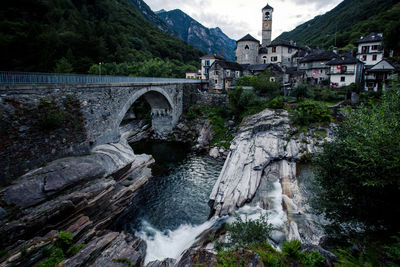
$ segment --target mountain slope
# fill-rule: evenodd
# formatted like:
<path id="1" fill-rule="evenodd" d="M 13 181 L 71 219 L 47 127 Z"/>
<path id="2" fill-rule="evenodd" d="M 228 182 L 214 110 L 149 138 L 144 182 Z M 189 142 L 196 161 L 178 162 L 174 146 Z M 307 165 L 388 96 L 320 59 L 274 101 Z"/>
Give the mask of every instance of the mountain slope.
<path id="1" fill-rule="evenodd" d="M 178 37 L 204 52 L 223 54 L 226 59 L 233 61 L 235 57 L 234 50 L 236 46 L 236 42 L 223 33 L 220 28 L 208 28 L 204 26 L 179 9 L 168 11 L 160 11 L 156 14 L 163 19 L 178 35 Z"/>
<path id="2" fill-rule="evenodd" d="M 182 62 L 197 61 L 203 53 L 181 40 L 163 32 L 145 18 L 130 0 L 42 0 L 38 1 L 30 0 L 23 0 L 19 1 L 5 1 L 0 12 L 0 70 L 38 71 L 51 72 L 55 67 L 56 63 L 65 58 L 72 64 L 74 72 L 86 73 L 91 65 L 101 62 L 140 62 L 156 57 L 164 59 L 175 59 Z"/>
<path id="3" fill-rule="evenodd" d="M 177 33 L 163 20 L 155 13 L 154 13 L 148 5 L 142 0 L 130 0 L 133 5 L 141 12 L 143 16 L 156 25 L 162 31 L 171 35 L 177 36 Z"/>
<path id="4" fill-rule="evenodd" d="M 343 47 L 355 41 L 371 32 L 384 32 L 388 25 L 399 20 L 400 14 L 400 9 L 398 4 L 399 0 L 344 0 L 335 8 L 323 15 L 318 16 L 311 20 L 297 27 L 293 31 L 282 33 L 277 39 L 293 40 L 303 45 L 307 45 L 323 47 L 327 48 L 335 45 L 335 31 L 336 33 L 336 47 Z"/>

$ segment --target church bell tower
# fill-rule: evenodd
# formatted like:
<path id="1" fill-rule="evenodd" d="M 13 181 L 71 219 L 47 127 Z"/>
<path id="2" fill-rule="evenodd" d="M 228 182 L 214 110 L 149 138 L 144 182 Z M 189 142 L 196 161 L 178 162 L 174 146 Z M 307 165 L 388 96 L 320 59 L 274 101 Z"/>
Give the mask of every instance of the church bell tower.
<path id="1" fill-rule="evenodd" d="M 271 44 L 272 23 L 272 18 L 273 8 L 267 4 L 262 10 L 262 47 L 265 47 Z"/>

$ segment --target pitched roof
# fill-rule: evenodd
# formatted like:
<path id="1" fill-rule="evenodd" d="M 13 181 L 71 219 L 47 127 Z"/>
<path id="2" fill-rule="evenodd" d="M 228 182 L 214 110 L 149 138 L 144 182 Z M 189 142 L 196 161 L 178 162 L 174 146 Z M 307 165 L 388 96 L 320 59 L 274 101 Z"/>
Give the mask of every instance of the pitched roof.
<path id="1" fill-rule="evenodd" d="M 212 59 L 225 60 L 225 58 L 221 56 L 219 56 L 215 54 L 210 54 L 206 55 L 200 58 L 201 59 Z"/>
<path id="2" fill-rule="evenodd" d="M 274 46 L 282 46 L 298 48 L 298 47 L 295 42 L 291 41 L 284 40 L 280 40 L 274 39 L 276 40 L 272 41 L 270 45 L 269 46 L 269 47 Z"/>
<path id="3" fill-rule="evenodd" d="M 255 39 L 254 37 L 249 34 L 247 34 L 247 35 L 235 42 L 248 41 L 252 41 L 260 43 L 259 40 Z"/>
<path id="4" fill-rule="evenodd" d="M 336 65 L 349 64 L 353 64 L 362 63 L 358 59 L 349 54 L 344 54 L 344 55 L 338 58 L 334 58 L 325 64 L 328 65 Z"/>
<path id="5" fill-rule="evenodd" d="M 273 11 L 273 8 L 268 4 L 261 10 L 268 9 L 272 9 Z"/>
<path id="6" fill-rule="evenodd" d="M 381 41 L 383 40 L 383 36 L 382 33 L 372 33 L 367 36 L 355 42 L 357 44 L 361 43 L 376 42 Z"/>
<path id="7" fill-rule="evenodd" d="M 397 71 L 396 66 L 386 59 L 382 59 L 382 60 L 370 68 L 371 69 L 366 70 L 367 73 L 374 72 L 385 72 L 389 73 L 391 72 L 395 72 Z"/>
<path id="8" fill-rule="evenodd" d="M 319 61 L 329 61 L 335 58 L 340 58 L 339 55 L 338 55 L 331 51 L 317 50 L 308 55 L 299 61 L 301 63 L 305 63 Z"/>
<path id="9" fill-rule="evenodd" d="M 261 47 L 259 50 L 259 54 L 268 54 L 268 49 L 265 47 Z"/>
<path id="10" fill-rule="evenodd" d="M 273 69 L 280 72 L 283 72 L 282 68 L 277 64 L 269 63 L 271 64 L 256 64 L 248 65 L 244 66 L 242 65 L 246 70 L 253 71 L 263 71 L 268 68 L 269 69 Z"/>
<path id="11" fill-rule="evenodd" d="M 231 62 L 222 60 L 218 60 L 212 64 L 215 65 L 219 65 L 222 69 L 237 70 L 241 70 L 243 69 L 241 65 L 235 62 Z"/>

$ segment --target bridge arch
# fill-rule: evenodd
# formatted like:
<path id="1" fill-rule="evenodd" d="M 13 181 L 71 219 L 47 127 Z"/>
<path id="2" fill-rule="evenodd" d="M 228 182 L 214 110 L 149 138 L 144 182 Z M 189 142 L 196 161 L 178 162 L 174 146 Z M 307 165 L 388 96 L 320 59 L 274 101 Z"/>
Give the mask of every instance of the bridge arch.
<path id="1" fill-rule="evenodd" d="M 147 87 L 136 91 L 125 103 L 119 113 L 117 119 L 115 127 L 118 128 L 123 120 L 126 114 L 130 108 L 142 95 L 151 107 L 152 127 L 155 132 L 160 135 L 164 134 L 172 129 L 176 121 L 175 115 L 176 104 L 172 100 L 168 93 L 163 89 L 159 87 Z"/>

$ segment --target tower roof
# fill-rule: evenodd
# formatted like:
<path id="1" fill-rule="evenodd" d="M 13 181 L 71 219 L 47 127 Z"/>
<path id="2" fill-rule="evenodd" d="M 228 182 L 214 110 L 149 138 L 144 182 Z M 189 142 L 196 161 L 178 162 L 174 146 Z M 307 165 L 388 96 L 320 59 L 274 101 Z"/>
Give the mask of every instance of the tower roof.
<path id="1" fill-rule="evenodd" d="M 273 11 L 273 8 L 268 4 L 261 10 L 268 9 L 272 9 Z"/>
<path id="2" fill-rule="evenodd" d="M 247 41 L 252 41 L 260 43 L 259 42 L 259 41 L 249 34 L 248 34 L 236 42 Z"/>

